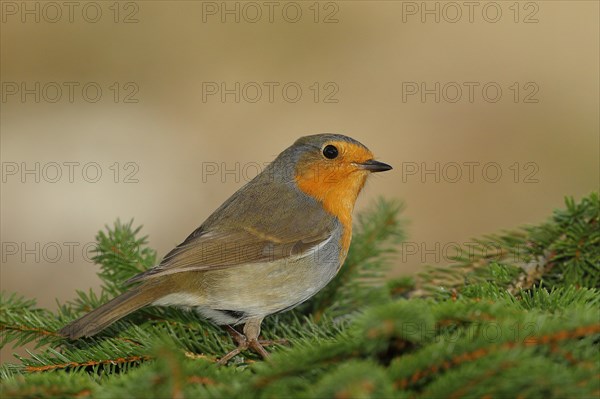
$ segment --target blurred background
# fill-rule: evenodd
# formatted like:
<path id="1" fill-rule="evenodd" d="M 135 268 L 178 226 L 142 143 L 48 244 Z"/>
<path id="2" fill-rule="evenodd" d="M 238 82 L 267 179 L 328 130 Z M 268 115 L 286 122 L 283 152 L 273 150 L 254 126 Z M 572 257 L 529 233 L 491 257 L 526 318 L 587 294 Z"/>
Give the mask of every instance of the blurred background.
<path id="1" fill-rule="evenodd" d="M 599 3 L 594 1 L 470 2 L 339 1 L 335 2 L 201 2 L 197 1 L 76 2 L 1 2 L 1 209 L 1 289 L 37 299 L 40 306 L 54 309 L 57 302 L 73 298 L 76 289 L 98 288 L 97 268 L 88 258 L 96 232 L 117 219 L 141 224 L 159 258 L 193 231 L 212 211 L 299 136 L 331 131 L 352 136 L 367 145 L 381 160 L 394 166 L 394 170 L 371 178 L 356 207 L 359 212 L 380 196 L 404 200 L 409 236 L 394 264 L 392 275 L 413 274 L 427 264 L 446 264 L 448 254 L 474 237 L 545 220 L 567 194 L 578 198 L 599 188 Z M 12 350 L 2 352 L 4 362 Z"/>

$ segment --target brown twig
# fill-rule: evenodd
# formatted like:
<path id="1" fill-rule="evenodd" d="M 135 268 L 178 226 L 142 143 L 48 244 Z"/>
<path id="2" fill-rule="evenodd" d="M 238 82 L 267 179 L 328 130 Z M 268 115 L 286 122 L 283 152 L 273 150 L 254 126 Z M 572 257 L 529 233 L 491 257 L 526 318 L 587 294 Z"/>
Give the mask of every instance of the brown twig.
<path id="1" fill-rule="evenodd" d="M 548 334 L 537 337 L 530 337 L 521 342 L 512 341 L 499 345 L 495 345 L 488 348 L 480 348 L 470 352 L 460 354 L 451 359 L 444 361 L 440 364 L 436 364 L 424 370 L 418 370 L 409 377 L 396 382 L 395 387 L 403 389 L 415 384 L 427 377 L 440 371 L 450 369 L 451 367 L 460 365 L 464 363 L 477 360 L 492 353 L 507 349 L 511 349 L 520 346 L 527 346 L 554 345 L 559 342 L 569 339 L 574 339 L 579 338 L 600 332 L 600 324 L 597 324 L 583 327 L 579 327 L 573 330 L 564 330 L 556 332 L 552 334 Z"/>
<path id="2" fill-rule="evenodd" d="M 101 365 L 106 364 L 111 364 L 115 365 L 136 362 L 146 361 L 151 359 L 151 356 L 139 356 L 123 357 L 115 359 L 111 359 L 96 361 L 91 360 L 84 362 L 69 362 L 65 363 L 41 366 L 27 366 L 25 369 L 26 372 L 41 372 L 67 368 L 72 367 L 85 367 Z"/>

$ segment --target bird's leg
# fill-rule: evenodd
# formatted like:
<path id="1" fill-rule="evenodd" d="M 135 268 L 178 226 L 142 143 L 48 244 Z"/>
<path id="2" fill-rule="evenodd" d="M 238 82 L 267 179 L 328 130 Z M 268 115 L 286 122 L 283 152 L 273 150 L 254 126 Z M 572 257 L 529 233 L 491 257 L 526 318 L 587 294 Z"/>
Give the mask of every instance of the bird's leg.
<path id="1" fill-rule="evenodd" d="M 248 347 L 258 354 L 259 354 L 264 358 L 262 359 L 267 359 L 270 355 L 264 348 L 258 340 L 260 333 L 260 329 L 263 318 L 258 318 L 256 319 L 251 319 L 245 323 L 243 331 L 248 343 Z"/>
<path id="2" fill-rule="evenodd" d="M 230 325 L 226 325 L 225 328 L 227 331 L 229 333 L 239 346 L 244 346 L 247 342 L 246 337 Z"/>
<path id="3" fill-rule="evenodd" d="M 245 324 L 244 329 L 244 333 L 248 341 L 248 346 L 265 359 L 271 355 L 264 349 L 265 346 L 276 345 L 274 344 L 288 345 L 289 341 L 287 339 L 267 340 L 260 340 L 258 339 L 260 331 L 261 320 L 253 320 L 252 323 L 249 322 Z"/>
<path id="4" fill-rule="evenodd" d="M 266 351 L 258 340 L 260 333 L 260 328 L 263 318 L 254 318 L 256 319 L 251 319 L 245 323 L 243 330 L 245 334 L 241 334 L 232 327 L 228 325 L 225 327 L 229 333 L 237 343 L 238 347 L 227 354 L 217 362 L 220 365 L 224 365 L 235 356 L 245 350 L 250 349 L 260 355 L 265 359 L 269 357 L 269 353 Z"/>
<path id="5" fill-rule="evenodd" d="M 227 364 L 229 360 L 240 353 L 248 348 L 248 343 L 246 337 L 240 333 L 231 326 L 226 324 L 225 328 L 232 337 L 236 342 L 239 346 L 237 348 L 231 351 L 221 358 L 218 362 L 219 365 L 223 365 Z"/>

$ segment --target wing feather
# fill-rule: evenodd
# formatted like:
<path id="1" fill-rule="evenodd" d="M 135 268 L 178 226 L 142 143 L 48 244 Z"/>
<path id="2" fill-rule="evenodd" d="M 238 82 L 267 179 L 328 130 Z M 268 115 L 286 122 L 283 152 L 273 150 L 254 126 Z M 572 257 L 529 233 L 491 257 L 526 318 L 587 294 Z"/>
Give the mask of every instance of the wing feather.
<path id="1" fill-rule="evenodd" d="M 287 192 L 271 192 L 273 208 L 280 210 L 279 214 L 267 211 L 257 203 L 252 206 L 244 206 L 235 203 L 240 197 L 253 196 L 253 192 L 243 192 L 254 188 L 246 186 L 219 208 L 207 221 L 164 257 L 160 264 L 151 269 L 128 280 L 127 283 L 133 283 L 153 278 L 182 272 L 216 270 L 235 266 L 274 261 L 307 252 L 329 239 L 336 228 L 340 226 L 337 219 L 323 210 L 312 198 L 299 196 L 291 197 Z M 303 203 L 294 205 L 299 198 Z M 286 209 L 297 210 L 294 212 L 285 212 Z"/>

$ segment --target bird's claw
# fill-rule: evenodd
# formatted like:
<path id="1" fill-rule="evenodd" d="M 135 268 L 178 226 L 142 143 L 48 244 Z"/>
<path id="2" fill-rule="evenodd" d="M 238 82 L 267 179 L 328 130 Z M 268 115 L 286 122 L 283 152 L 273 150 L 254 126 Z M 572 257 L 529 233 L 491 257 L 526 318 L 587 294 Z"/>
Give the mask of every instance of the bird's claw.
<path id="1" fill-rule="evenodd" d="M 248 340 L 245 335 L 242 334 L 230 326 L 226 326 L 226 329 L 238 345 L 235 349 L 229 352 L 218 361 L 217 364 L 222 365 L 226 364 L 234 357 L 244 351 L 249 349 L 260 355 L 264 360 L 271 356 L 264 348 L 264 346 L 268 346 L 276 344 L 287 345 L 290 342 L 286 339 L 270 340 L 262 340 L 254 339 Z"/>

